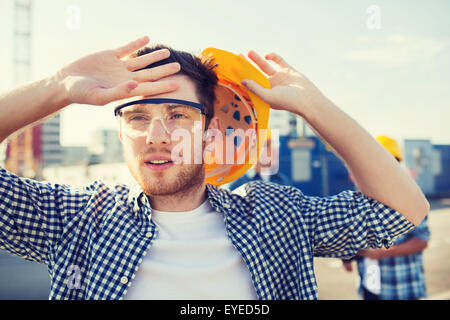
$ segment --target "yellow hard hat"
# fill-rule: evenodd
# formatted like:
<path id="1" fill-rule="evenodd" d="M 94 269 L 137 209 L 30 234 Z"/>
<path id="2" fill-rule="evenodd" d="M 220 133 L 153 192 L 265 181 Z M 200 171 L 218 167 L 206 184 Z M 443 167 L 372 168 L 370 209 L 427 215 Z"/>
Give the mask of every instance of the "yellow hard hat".
<path id="1" fill-rule="evenodd" d="M 205 182 L 210 184 L 217 185 L 228 183 L 240 177 L 253 166 L 260 154 L 267 138 L 267 129 L 269 117 L 270 106 L 240 83 L 243 79 L 253 80 L 265 88 L 270 88 L 270 83 L 267 77 L 243 57 L 226 51 L 214 48 L 208 48 L 201 51 L 200 59 L 211 59 L 217 66 L 215 70 L 218 77 L 218 84 L 216 90 L 216 101 L 214 107 L 214 115 L 220 119 L 220 130 L 223 136 L 234 141 L 233 151 L 234 151 L 233 161 L 219 161 L 213 146 L 206 147 L 204 156 L 205 162 Z M 245 132 L 249 129 L 253 129 L 255 134 L 248 140 L 239 136 L 239 128 Z M 224 143 L 222 155 L 232 149 L 225 149 Z"/>
<path id="2" fill-rule="evenodd" d="M 266 139 L 268 140 L 272 138 L 271 130 L 269 127 L 267 130 L 267 134 Z"/>
<path id="3" fill-rule="evenodd" d="M 396 158 L 400 161 L 402 161 L 403 157 L 401 149 L 397 141 L 389 137 L 385 136 L 379 136 L 375 139 L 384 147 Z"/>

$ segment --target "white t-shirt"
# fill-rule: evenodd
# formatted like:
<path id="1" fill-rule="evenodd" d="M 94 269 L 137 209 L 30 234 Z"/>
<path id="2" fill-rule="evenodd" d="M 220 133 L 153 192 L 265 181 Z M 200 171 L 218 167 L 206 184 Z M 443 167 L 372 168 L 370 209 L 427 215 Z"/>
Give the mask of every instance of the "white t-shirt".
<path id="1" fill-rule="evenodd" d="M 132 283 L 124 298 L 129 299 L 185 299 L 203 300 L 212 299 L 222 300 L 239 299 L 246 300 L 257 299 L 249 271 L 240 254 L 227 237 L 223 214 L 214 210 L 207 199 L 202 205 L 192 211 L 180 212 L 164 212 L 152 209 L 152 219 L 158 227 L 158 234 L 149 251 L 143 260 Z"/>

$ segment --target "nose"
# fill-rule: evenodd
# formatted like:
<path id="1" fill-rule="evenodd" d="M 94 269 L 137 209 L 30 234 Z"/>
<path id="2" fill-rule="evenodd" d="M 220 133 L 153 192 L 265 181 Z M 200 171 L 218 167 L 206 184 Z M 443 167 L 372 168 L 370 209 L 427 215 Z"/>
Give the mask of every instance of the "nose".
<path id="1" fill-rule="evenodd" d="M 170 133 L 166 127 L 166 126 L 161 118 L 153 118 L 148 128 L 147 133 L 146 143 L 149 144 L 169 144 L 170 142 Z"/>

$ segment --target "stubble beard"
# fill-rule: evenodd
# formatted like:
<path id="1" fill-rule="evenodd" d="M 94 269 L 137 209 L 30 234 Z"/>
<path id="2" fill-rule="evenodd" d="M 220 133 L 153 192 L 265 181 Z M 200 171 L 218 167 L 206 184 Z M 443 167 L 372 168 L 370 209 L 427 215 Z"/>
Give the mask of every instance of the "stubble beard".
<path id="1" fill-rule="evenodd" d="M 178 169 L 176 173 L 169 176 L 167 173 L 161 172 L 154 172 L 152 176 L 146 175 L 141 171 L 135 178 L 146 195 L 151 196 L 182 196 L 191 192 L 200 187 L 204 182 L 205 173 L 203 164 L 193 164 L 191 165 L 181 165 L 177 168 L 171 168 L 168 170 Z"/>
<path id="2" fill-rule="evenodd" d="M 125 159 L 132 175 L 145 194 L 150 197 L 158 197 L 170 199 L 173 197 L 175 201 L 196 192 L 205 184 L 205 168 L 203 162 L 199 164 L 175 164 L 166 170 L 149 172 L 149 170 L 141 166 L 146 154 L 157 153 L 155 148 L 149 148 L 134 158 L 128 158 L 128 154 L 125 154 Z M 171 154 L 170 148 L 163 148 L 157 151 L 163 154 Z M 202 155 L 206 143 L 202 144 Z"/>

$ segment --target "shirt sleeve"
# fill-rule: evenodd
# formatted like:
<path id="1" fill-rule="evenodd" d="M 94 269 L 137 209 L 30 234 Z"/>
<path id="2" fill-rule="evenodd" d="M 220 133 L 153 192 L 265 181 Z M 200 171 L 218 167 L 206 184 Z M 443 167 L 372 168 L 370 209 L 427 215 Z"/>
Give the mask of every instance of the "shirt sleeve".
<path id="1" fill-rule="evenodd" d="M 299 210 L 306 224 L 314 251 L 314 256 L 321 257 L 351 258 L 362 248 L 379 248 L 392 246 L 395 239 L 413 229 L 415 225 L 410 222 L 402 215 L 393 209 L 377 201 L 366 196 L 358 191 L 344 191 L 335 196 L 325 197 L 316 197 L 301 195 L 299 202 Z"/>
<path id="2" fill-rule="evenodd" d="M 70 188 L 69 186 L 36 181 L 19 177 L 0 167 L 0 248 L 25 259 L 42 263 L 49 263 L 50 248 L 56 245 L 60 238 L 64 227 L 71 216 L 79 212 L 86 203 L 89 196 L 86 190 Z"/>
<path id="3" fill-rule="evenodd" d="M 426 241 L 429 241 L 430 239 L 430 231 L 428 225 L 428 216 L 426 216 L 424 220 L 412 231 L 409 233 L 410 237 L 416 237 Z"/>

